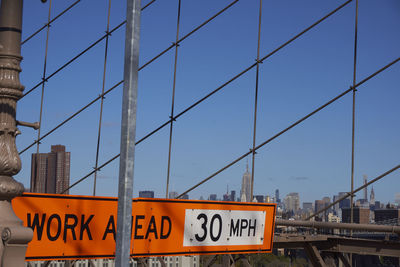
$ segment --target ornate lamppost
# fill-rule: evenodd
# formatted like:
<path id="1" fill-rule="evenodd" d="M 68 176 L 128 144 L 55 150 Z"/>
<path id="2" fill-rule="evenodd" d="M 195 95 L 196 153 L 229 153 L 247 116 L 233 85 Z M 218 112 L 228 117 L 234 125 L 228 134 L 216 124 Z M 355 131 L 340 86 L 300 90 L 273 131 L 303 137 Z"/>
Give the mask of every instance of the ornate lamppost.
<path id="1" fill-rule="evenodd" d="M 24 186 L 20 183 L 14 180 L 12 176 L 17 174 L 21 168 L 21 161 L 16 147 L 15 140 L 16 136 L 19 132 L 16 126 L 16 107 L 17 101 L 21 98 L 24 87 L 19 80 L 21 54 L 21 46 L 22 8 L 23 0 L 1 0 L 0 13 L 0 231 L 1 235 L 0 246 L 0 266 L 3 267 L 13 266 L 20 267 L 24 266 L 25 255 L 27 244 L 33 237 L 33 231 L 29 228 L 23 227 L 22 222 L 15 214 L 12 209 L 11 202 L 13 198 L 22 194 L 24 190 Z"/>

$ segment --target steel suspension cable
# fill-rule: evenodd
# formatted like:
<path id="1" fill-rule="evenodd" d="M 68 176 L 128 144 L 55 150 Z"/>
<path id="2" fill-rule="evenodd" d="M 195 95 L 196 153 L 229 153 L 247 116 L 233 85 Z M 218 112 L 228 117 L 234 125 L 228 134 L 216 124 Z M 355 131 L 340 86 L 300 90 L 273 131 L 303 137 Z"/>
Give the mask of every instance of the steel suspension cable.
<path id="1" fill-rule="evenodd" d="M 66 67 L 68 66 L 87 52 L 89 51 L 107 37 L 122 26 L 124 25 L 124 23 L 120 23 L 120 24 L 113 28 L 110 32 L 105 34 L 100 38 L 91 44 L 85 49 L 79 53 L 60 67 L 53 72 L 47 77 L 45 79 L 38 83 L 26 92 L 22 97 L 22 98 L 26 96 L 45 82 L 46 82 Z"/>
<path id="2" fill-rule="evenodd" d="M 21 98 L 21 99 L 29 94 L 34 90 L 39 87 L 42 83 L 46 82 L 55 75 L 69 65 L 79 58 L 98 44 L 108 36 L 109 36 L 115 31 L 122 27 L 126 22 L 126 20 L 125 20 L 112 29 L 112 30 L 105 34 L 94 42 L 90 44 L 87 48 L 83 50 L 56 70 L 43 80 L 34 86 L 25 93 L 24 94 Z M 142 11 L 156 1 L 157 0 L 153 0 L 141 9 Z"/>
<path id="3" fill-rule="evenodd" d="M 157 0 L 153 0 L 149 2 L 149 3 L 142 7 L 141 11 L 145 10 L 145 9 L 156 1 Z"/>
<path id="4" fill-rule="evenodd" d="M 21 154 L 41 140 L 50 134 L 70 120 L 90 106 L 95 102 L 101 98 L 97 97 L 88 104 L 75 113 L 48 132 L 47 134 L 41 137 L 41 139 L 35 141 L 31 144 L 18 153 Z M 207 24 L 219 15 L 225 11 L 239 0 L 235 0 L 227 6 L 205 21 L 194 29 L 179 40 L 178 44 L 187 38 L 201 28 Z M 171 48 L 174 47 L 174 44 L 150 60 L 139 68 L 139 71 L 147 66 L 157 58 L 159 57 Z M 145 136 L 145 137 L 141 139 L 145 139 L 149 137 L 170 123 L 170 120 L 165 123 Z M 123 79 L 113 86 L 102 95 L 100 96 L 104 96 L 123 83 Z M 155 1 L 155 0 L 145 6 L 142 10 L 149 5 Z M 110 35 L 113 30 L 117 29 L 115 28 L 110 31 Z M 118 27 L 123 26 L 120 24 Z M 47 77 L 48 80 L 51 77 Z"/>
<path id="5" fill-rule="evenodd" d="M 351 190 L 349 191 L 353 192 L 354 188 L 354 168 L 355 160 L 354 162 L 355 155 L 354 150 L 355 152 L 355 115 L 356 95 L 356 91 L 357 91 L 355 87 L 356 81 L 356 69 L 357 53 L 358 19 L 358 0 L 356 0 L 355 15 L 355 19 L 354 42 L 354 47 L 353 70 L 353 81 L 352 104 L 352 137 L 351 160 Z M 353 195 L 351 195 L 350 200 L 351 213 L 350 218 L 350 223 L 353 223 L 354 218 L 353 211 Z"/>
<path id="6" fill-rule="evenodd" d="M 178 41 L 172 44 L 150 60 L 142 66 L 139 70 L 145 67 L 163 55 L 175 46 L 180 44 L 183 41 L 194 33 L 196 32 L 220 15 L 223 13 L 239 1 L 240 0 L 235 0 L 229 4 L 211 17 L 209 18 L 191 31 L 185 35 Z"/>
<path id="7" fill-rule="evenodd" d="M 283 130 L 276 134 L 272 137 L 255 147 L 255 150 L 257 150 L 269 143 L 275 139 L 288 131 L 304 121 L 310 117 L 314 115 L 334 102 L 338 100 L 353 90 L 353 87 L 351 87 L 333 98 L 313 111 L 302 118 L 298 120 Z M 179 198 L 188 193 L 199 186 L 203 184 L 217 175 L 230 167 L 252 153 L 252 149 L 249 152 L 245 153 L 236 159 L 208 177 L 204 179 L 195 185 L 191 187 L 176 198 Z M 368 80 L 374 77 L 380 73 L 400 60 L 400 57 L 398 58 L 369 76 L 362 81 L 356 84 L 356 88 Z"/>
<path id="8" fill-rule="evenodd" d="M 100 99 L 112 91 L 124 82 L 122 81 L 120 82 L 119 82 L 109 89 L 102 94 L 97 97 L 66 119 L 60 123 L 55 127 L 42 136 L 41 135 L 40 139 L 35 141 L 29 145 L 19 152 L 19 154 L 22 154 L 23 153 L 33 146 L 38 142 L 45 138 L 62 126 L 85 110 L 89 107 L 95 103 Z"/>
<path id="9" fill-rule="evenodd" d="M 169 139 L 168 160 L 167 168 L 166 187 L 166 198 L 168 198 L 169 189 L 170 173 L 171 156 L 172 142 L 173 128 L 173 124 L 174 120 L 171 119 L 175 116 L 174 115 L 174 110 L 176 82 L 177 65 L 178 53 L 178 49 L 179 45 L 175 45 L 174 69 L 173 76 L 172 96 L 171 103 L 171 109 L 170 118 L 171 118 L 170 124 Z M 181 0 L 178 0 L 177 24 L 176 29 L 176 37 L 175 44 L 177 44 L 179 37 L 180 18 L 181 8 Z"/>
<path id="10" fill-rule="evenodd" d="M 49 1 L 48 19 L 45 44 L 45 53 L 44 57 L 43 70 L 42 79 L 44 80 L 46 76 L 47 65 L 48 49 L 49 38 L 50 30 L 51 12 L 52 0 Z M 45 82 L 42 83 L 41 94 L 40 106 L 39 119 L 39 126 L 37 132 L 37 140 L 39 140 L 40 139 L 42 122 L 43 108 L 44 98 L 45 86 Z M 37 148 L 36 153 L 39 154 L 40 142 L 37 142 Z"/>
<path id="11" fill-rule="evenodd" d="M 95 163 L 94 170 L 95 170 L 94 174 L 93 195 L 94 197 L 96 194 L 97 172 L 99 156 L 100 146 L 101 137 L 102 121 L 103 114 L 104 96 L 106 77 L 107 59 L 108 55 L 109 35 L 108 36 L 110 26 L 111 0 L 109 0 L 108 3 L 107 21 L 106 28 L 106 32 L 107 34 L 105 42 L 104 60 L 103 69 L 102 85 L 101 94 L 102 95 L 100 103 L 99 119 L 98 128 L 97 143 L 96 150 Z"/>
<path id="12" fill-rule="evenodd" d="M 254 176 L 255 162 L 255 158 L 256 150 L 255 152 L 256 138 L 257 116 L 258 95 L 259 79 L 260 49 L 261 30 L 262 12 L 262 0 L 260 0 L 259 3 L 259 11 L 258 32 L 257 48 L 256 69 L 255 86 L 254 107 L 253 129 L 253 134 L 252 155 L 252 164 L 251 181 L 251 185 L 250 200 L 246 200 L 248 201 L 252 201 L 254 196 Z"/>
<path id="13" fill-rule="evenodd" d="M 329 17 L 351 2 L 353 0 L 349 0 L 329 13 L 325 16 L 314 23 L 284 43 L 260 59 L 259 63 L 263 63 L 267 59 L 294 41 Z M 180 113 L 176 115 L 174 119 L 177 119 L 188 111 L 195 107 L 211 96 L 218 92 L 229 84 L 243 75 L 249 71 L 257 65 L 257 62 L 256 62 L 246 68 L 226 82 L 205 96 L 188 107 Z"/>
<path id="14" fill-rule="evenodd" d="M 75 5 L 81 1 L 82 0 L 77 0 L 65 9 L 59 14 L 53 18 L 53 19 L 49 21 L 44 25 L 28 37 L 23 41 L 22 40 L 21 45 L 25 44 L 27 42 L 42 31 L 44 29 L 51 26 L 51 24 L 63 15 L 68 11 L 72 9 Z"/>
<path id="15" fill-rule="evenodd" d="M 246 73 L 258 64 L 256 62 L 246 68 L 226 82 L 214 90 L 185 109 L 179 113 L 173 118 L 171 118 L 152 131 L 136 142 L 136 146 L 137 145 L 151 136 L 169 124 L 171 120 L 175 120 L 183 115 L 225 87 L 232 82 Z M 344 3 L 302 31 L 284 43 L 274 50 L 263 57 L 260 61 L 260 63 L 267 59 L 307 32 L 311 29 L 337 12 L 351 2 L 353 0 L 349 0 Z M 69 187 L 70 188 L 81 182 L 91 175 L 95 171 L 92 171 L 87 175 L 78 180 L 78 181 Z M 112 158 L 100 167 L 101 168 L 110 163 L 119 157 L 119 154 L 118 154 Z M 200 27 L 199 26 L 187 35 L 179 40 L 182 41 L 192 33 Z M 149 62 L 139 68 L 139 70 L 145 67 Z M 230 6 L 237 2 L 237 0 L 230 4 Z M 119 84 L 123 82 L 120 80 Z M 205 26 L 205 23 L 201 24 Z M 393 62 L 390 64 L 394 64 Z M 386 68 L 390 66 L 386 66 Z"/>

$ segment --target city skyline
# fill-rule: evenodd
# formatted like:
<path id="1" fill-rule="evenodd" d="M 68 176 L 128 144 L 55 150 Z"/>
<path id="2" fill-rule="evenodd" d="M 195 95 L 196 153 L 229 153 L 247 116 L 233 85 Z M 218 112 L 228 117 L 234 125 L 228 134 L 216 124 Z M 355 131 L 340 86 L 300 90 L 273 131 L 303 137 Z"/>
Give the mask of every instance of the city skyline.
<path id="1" fill-rule="evenodd" d="M 377 202 L 383 205 L 389 204 L 398 204 L 400 209 L 400 193 L 395 194 L 394 199 L 388 202 L 382 202 L 377 198 L 375 197 L 375 193 L 374 186 L 372 185 L 364 188 L 362 192 L 362 198 L 361 194 L 355 195 L 354 200 L 354 205 L 373 205 Z M 301 195 L 297 192 L 291 192 L 286 194 L 283 203 L 285 203 L 287 197 L 293 198 L 293 197 L 297 199 L 295 204 L 292 204 L 293 199 L 289 200 L 291 204 L 299 208 L 305 203 L 311 203 L 313 207 L 315 202 L 321 201 L 321 205 L 319 208 L 315 207 L 315 211 L 322 209 L 325 205 L 335 201 L 347 194 L 347 192 L 336 192 L 331 195 L 327 196 L 321 196 L 322 200 L 315 199 L 310 201 L 311 200 L 302 200 Z M 236 193 L 236 190 L 231 190 L 229 195 L 229 186 L 227 186 L 226 194 L 221 195 L 219 198 L 217 193 L 212 193 L 207 196 L 202 196 L 198 199 L 220 200 L 229 201 L 243 201 L 243 197 L 232 198 L 235 200 L 230 200 L 229 197 Z M 254 199 L 258 196 L 263 196 L 270 199 L 273 203 L 281 203 L 281 199 L 279 197 L 280 193 L 280 189 L 275 189 L 273 194 L 265 193 L 254 194 Z M 333 211 L 343 207 L 350 207 L 350 198 L 346 198 L 338 203 L 332 207 Z M 242 188 L 247 186 L 246 181 L 247 176 L 251 177 L 246 164 L 246 170 L 243 174 L 242 179 Z M 366 174 L 362 178 L 364 185 L 368 182 Z M 178 192 L 172 192 L 174 196 L 178 196 Z M 237 191 L 242 192 L 243 188 Z M 368 190 L 370 190 L 369 193 L 369 198 L 368 195 Z M 171 193 L 170 196 L 171 199 Z"/>
<path id="2" fill-rule="evenodd" d="M 64 151 L 67 164 L 69 166 L 71 152 L 65 152 L 65 146 L 61 145 L 51 145 L 51 153 L 40 153 L 39 159 L 37 159 L 36 153 L 32 153 L 31 168 L 31 187 L 30 191 L 34 193 L 35 188 L 32 188 L 32 183 L 35 179 L 33 176 L 35 171 L 34 168 L 34 162 L 38 160 L 46 161 L 49 157 L 56 161 L 57 161 L 57 156 L 50 157 L 52 153 L 56 155 Z M 232 201 L 243 201 L 242 190 L 246 198 L 246 202 L 253 202 L 247 200 L 247 195 L 250 195 L 251 177 L 248 167 L 248 162 L 246 162 L 246 169 L 242 176 L 242 182 L 241 189 L 237 190 L 231 190 L 231 192 L 239 192 L 239 197 Z M 271 199 L 275 199 L 275 203 L 277 203 L 276 199 L 281 193 L 280 189 L 274 189 L 268 193 L 258 192 L 254 187 L 254 197 L 262 195 L 270 197 Z M 354 201 L 363 200 L 368 193 L 368 189 L 370 188 L 370 194 L 375 200 L 375 193 L 372 185 L 362 190 L 362 198 L 360 192 L 355 196 Z M 150 189 L 148 190 L 140 190 L 138 197 L 148 197 L 152 198 L 156 197 L 160 198 L 159 192 Z M 69 169 L 68 172 L 68 179 L 65 180 L 61 190 L 58 185 L 56 190 L 47 193 L 57 193 L 61 192 L 69 186 Z M 400 193 L 396 193 L 393 197 L 393 199 L 388 201 L 388 203 L 400 203 Z M 299 208 L 304 203 L 313 203 L 314 200 L 305 197 L 305 200 L 299 202 Z M 176 191 L 169 191 L 169 198 L 176 198 L 180 193 Z M 334 202 L 336 197 L 342 197 L 346 192 L 339 192 L 339 196 L 332 192 L 332 198 Z M 362 183 L 365 184 L 368 182 L 368 176 L 364 174 L 362 177 Z M 216 196 L 214 200 L 223 200 L 224 194 L 220 195 L 223 197 L 218 198 L 218 194 L 211 194 Z M 209 199 L 209 196 L 205 196 L 201 195 L 198 199 Z M 282 195 L 287 196 L 293 194 L 293 191 Z M 44 193 L 44 186 L 42 190 L 35 191 Z M 229 190 L 229 185 L 227 185 L 227 194 Z M 47 164 L 42 164 L 43 166 L 47 166 Z M 186 200 L 189 196 L 185 196 Z M 299 198 L 301 195 L 298 195 Z"/>

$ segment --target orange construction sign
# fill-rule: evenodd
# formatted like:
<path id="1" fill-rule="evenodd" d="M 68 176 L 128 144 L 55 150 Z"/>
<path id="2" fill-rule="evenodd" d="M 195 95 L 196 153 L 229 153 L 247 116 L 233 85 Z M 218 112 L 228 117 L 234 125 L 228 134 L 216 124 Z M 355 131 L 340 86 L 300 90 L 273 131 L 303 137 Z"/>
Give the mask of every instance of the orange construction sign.
<path id="1" fill-rule="evenodd" d="M 134 198 L 133 203 L 131 241 L 132 257 L 142 257 L 176 255 L 272 252 L 272 245 L 276 204 L 186 200 Z M 113 258 L 115 254 L 115 248 L 117 209 L 117 198 L 38 194 L 28 193 L 16 198 L 12 202 L 13 208 L 18 217 L 23 221 L 25 226 L 33 228 L 34 234 L 33 240 L 29 243 L 26 255 L 27 260 L 73 259 L 86 258 Z"/>

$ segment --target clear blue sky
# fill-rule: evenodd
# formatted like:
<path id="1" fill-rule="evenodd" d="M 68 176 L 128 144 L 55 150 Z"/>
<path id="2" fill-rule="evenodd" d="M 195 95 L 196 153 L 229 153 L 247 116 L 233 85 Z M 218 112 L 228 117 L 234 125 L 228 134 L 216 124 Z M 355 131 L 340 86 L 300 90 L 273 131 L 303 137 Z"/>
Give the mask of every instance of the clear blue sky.
<path id="1" fill-rule="evenodd" d="M 267 60 L 260 66 L 260 76 L 257 145 L 345 90 L 352 84 L 355 0 L 337 13 Z M 255 194 L 271 195 L 279 187 L 282 199 L 288 192 L 300 192 L 300 202 L 310 201 L 350 190 L 351 124 L 352 96 L 348 95 L 259 150 L 256 157 L 255 180 Z M 178 119 L 174 126 L 170 190 L 181 192 L 219 169 L 249 150 L 252 145 L 255 73 L 253 69 L 201 104 Z M 179 48 L 175 108 L 176 114 L 216 88 L 253 63 L 256 57 L 258 14 L 258 0 L 241 0 L 222 15 L 182 42 Z M 400 107 L 399 102 L 400 62 L 360 87 L 357 93 L 356 112 L 355 186 L 361 186 L 363 173 L 372 179 L 400 163 Z M 45 88 L 42 135 L 101 93 L 105 42 L 103 41 L 83 56 L 49 80 Z M 359 81 L 400 56 L 400 39 L 398 32 L 400 21 L 400 2 L 396 0 L 377 1 L 361 0 L 359 8 L 359 22 L 357 76 Z M 83 0 L 53 24 L 50 30 L 47 73 L 51 73 L 105 33 L 108 0 Z M 345 1 L 294 0 L 273 1 L 263 0 L 261 44 L 261 58 Z M 137 138 L 141 138 L 167 120 L 170 114 L 174 55 L 173 49 L 140 72 L 137 121 Z M 100 101 L 42 141 L 40 152 L 49 152 L 51 144 L 64 144 L 71 153 L 71 184 L 92 170 L 95 159 Z M 134 197 L 139 190 L 154 190 L 157 197 L 164 197 L 167 166 L 169 127 L 166 127 L 136 147 Z M 176 30 L 177 0 L 157 1 L 142 12 L 140 50 L 140 66 L 175 41 Z M 119 152 L 120 144 L 121 97 L 122 85 L 105 97 L 100 157 L 100 165 Z M 23 58 L 21 80 L 28 90 L 41 80 L 46 35 L 44 31 L 22 46 Z M 232 1 L 204 1 L 182 0 L 180 37 L 184 35 Z M 239 191 L 247 160 L 243 160 L 189 194 L 191 198 L 206 197 L 213 192 L 221 196 L 227 189 Z M 125 28 L 121 27 L 110 36 L 106 83 L 106 90 L 122 79 Z M 48 5 L 37 1 L 25 1 L 23 31 L 25 38 L 47 22 Z M 117 196 L 118 160 L 99 171 L 97 195 Z M 39 121 L 40 87 L 18 102 L 17 118 L 24 121 Z M 384 202 L 393 201 L 395 193 L 400 192 L 400 174 L 395 172 L 374 185 L 376 198 Z M 125 0 L 112 0 L 110 28 L 117 26 L 125 18 Z M 31 153 L 37 152 L 35 146 L 22 155 L 23 170 L 15 177 L 29 187 Z M 36 139 L 36 131 L 22 127 L 22 134 L 16 139 L 19 151 Z M 72 190 L 72 194 L 92 194 L 93 178 L 89 178 Z M 53 1 L 52 18 L 73 1 Z"/>

